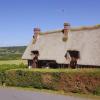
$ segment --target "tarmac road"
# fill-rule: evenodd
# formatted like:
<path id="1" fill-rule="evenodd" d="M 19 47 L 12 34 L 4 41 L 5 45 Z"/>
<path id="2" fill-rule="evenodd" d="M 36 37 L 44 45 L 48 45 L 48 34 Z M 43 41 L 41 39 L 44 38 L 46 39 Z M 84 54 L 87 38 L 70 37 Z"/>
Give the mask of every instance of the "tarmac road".
<path id="1" fill-rule="evenodd" d="M 10 88 L 1 88 L 0 86 L 0 100 L 88 100 L 90 99 L 85 99 L 74 97 L 61 95 L 53 94 L 45 93 L 41 93 L 32 91 L 18 90 L 20 89 Z"/>

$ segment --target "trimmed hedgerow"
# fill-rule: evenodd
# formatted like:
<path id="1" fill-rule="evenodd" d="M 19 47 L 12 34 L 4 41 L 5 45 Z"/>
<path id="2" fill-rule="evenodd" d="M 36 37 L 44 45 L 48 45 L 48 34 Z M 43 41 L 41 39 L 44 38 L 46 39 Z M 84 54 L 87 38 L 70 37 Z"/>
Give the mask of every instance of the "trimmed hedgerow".
<path id="1" fill-rule="evenodd" d="M 15 86 L 28 87 L 32 87 L 42 89 L 40 88 L 55 90 L 63 90 L 65 92 L 82 93 L 87 93 L 100 94 L 100 69 L 68 69 L 60 70 L 52 69 L 54 70 L 50 69 L 46 70 L 47 69 L 36 69 L 32 70 L 24 69 L 14 69 L 16 70 L 12 70 L 6 71 L 6 80 L 5 82 L 7 86 Z"/>
<path id="2" fill-rule="evenodd" d="M 24 68 L 28 67 L 22 63 L 18 65 L 13 64 L 9 65 L 11 64 L 4 64 L 0 65 L 0 85 L 4 85 L 3 84 L 5 81 L 5 71 L 12 69 Z"/>
<path id="3" fill-rule="evenodd" d="M 6 85 L 10 86 L 14 86 L 29 87 L 42 88 L 41 83 L 41 74 L 37 72 L 33 73 L 32 71 L 23 70 L 17 69 L 19 70 L 10 70 L 6 72 Z"/>

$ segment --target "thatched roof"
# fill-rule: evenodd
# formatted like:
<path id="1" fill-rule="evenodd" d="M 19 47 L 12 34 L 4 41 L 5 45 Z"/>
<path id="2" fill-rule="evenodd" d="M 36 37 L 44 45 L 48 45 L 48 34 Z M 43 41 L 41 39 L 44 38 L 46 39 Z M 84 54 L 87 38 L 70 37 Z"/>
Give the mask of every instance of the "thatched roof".
<path id="1" fill-rule="evenodd" d="M 31 59 L 33 58 L 31 54 L 31 51 L 36 50 L 38 50 L 40 54 L 39 57 L 39 59 L 44 60 L 55 60 L 59 63 L 68 63 L 68 61 L 66 61 L 65 57 L 64 57 L 67 50 L 76 50 L 80 51 L 80 59 L 78 61 L 79 64 L 88 65 L 100 65 L 100 49 L 99 51 L 100 47 L 100 25 L 95 25 L 97 26 L 87 27 L 75 28 L 71 28 L 70 32 L 68 34 L 68 39 L 69 40 L 65 41 L 62 40 L 64 35 L 63 34 L 61 31 L 62 30 L 53 31 L 49 32 L 41 33 L 39 37 L 35 43 L 35 44 L 32 42 L 33 40 L 30 42 L 22 57 L 22 59 Z"/>

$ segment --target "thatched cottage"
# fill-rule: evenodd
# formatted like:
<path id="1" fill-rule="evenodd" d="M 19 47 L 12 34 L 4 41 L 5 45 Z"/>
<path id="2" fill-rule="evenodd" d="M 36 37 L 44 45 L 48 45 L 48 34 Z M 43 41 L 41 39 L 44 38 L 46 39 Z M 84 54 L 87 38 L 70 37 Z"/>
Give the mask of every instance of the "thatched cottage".
<path id="1" fill-rule="evenodd" d="M 89 27 L 85 27 L 71 28 L 69 23 L 64 23 L 64 27 L 63 29 L 49 32 L 41 32 L 39 28 L 34 28 L 34 35 L 31 41 L 25 51 L 21 59 L 28 60 L 28 66 L 31 67 L 54 67 L 68 67 L 68 65 L 73 67 L 77 65 L 86 66 L 100 66 L 100 25 L 93 26 Z"/>

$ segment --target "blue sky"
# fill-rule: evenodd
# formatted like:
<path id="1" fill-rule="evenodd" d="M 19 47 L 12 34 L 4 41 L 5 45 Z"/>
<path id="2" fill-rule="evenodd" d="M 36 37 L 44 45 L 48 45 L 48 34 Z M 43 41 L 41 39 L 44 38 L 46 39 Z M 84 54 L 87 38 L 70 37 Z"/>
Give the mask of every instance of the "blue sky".
<path id="1" fill-rule="evenodd" d="M 32 29 L 35 27 L 40 27 L 42 31 L 54 30 L 63 28 L 63 24 L 64 22 L 68 22 L 73 26 L 78 26 L 91 25 L 100 24 L 100 0 L 0 0 L 0 46 L 10 46 L 23 45 L 27 45 L 31 39 L 33 34 Z"/>

